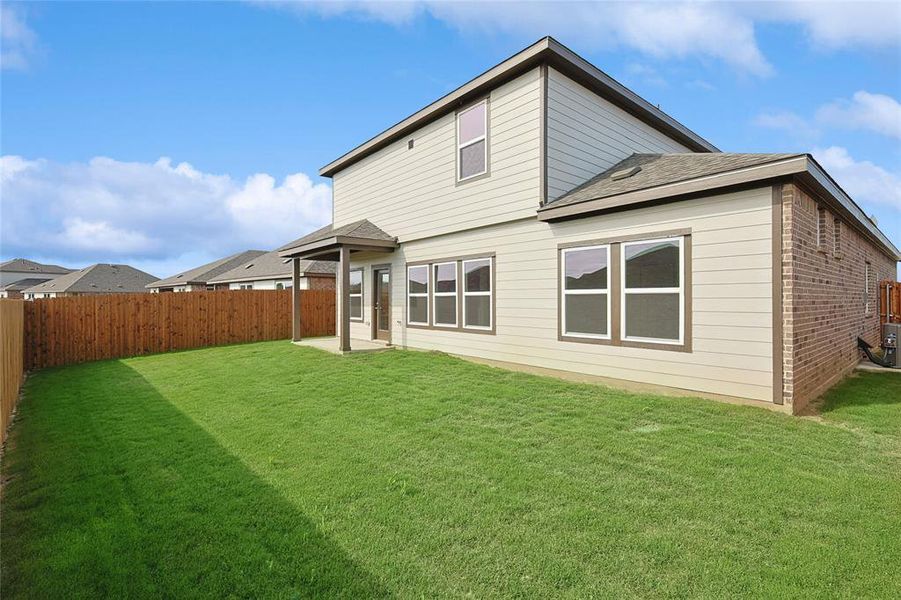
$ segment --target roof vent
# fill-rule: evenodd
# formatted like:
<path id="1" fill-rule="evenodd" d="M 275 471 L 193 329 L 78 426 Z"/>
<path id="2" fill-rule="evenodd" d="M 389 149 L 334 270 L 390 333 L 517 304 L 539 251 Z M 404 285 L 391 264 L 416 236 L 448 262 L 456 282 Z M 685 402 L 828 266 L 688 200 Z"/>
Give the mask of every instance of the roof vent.
<path id="1" fill-rule="evenodd" d="M 248 269 L 254 266 L 254 263 L 249 263 L 243 268 Z"/>
<path id="2" fill-rule="evenodd" d="M 616 181 L 628 178 L 636 174 L 641 171 L 641 166 L 634 166 L 629 168 L 628 168 L 617 171 L 611 174 L 610 179 Z"/>

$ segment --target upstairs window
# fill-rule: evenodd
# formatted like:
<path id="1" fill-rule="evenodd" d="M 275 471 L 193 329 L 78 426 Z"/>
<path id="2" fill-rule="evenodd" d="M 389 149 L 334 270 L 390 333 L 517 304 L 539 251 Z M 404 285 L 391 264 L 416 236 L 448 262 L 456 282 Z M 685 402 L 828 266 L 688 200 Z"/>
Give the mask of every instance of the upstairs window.
<path id="1" fill-rule="evenodd" d="M 458 180 L 463 181 L 487 173 L 488 167 L 488 144 L 487 99 L 457 113 L 457 152 Z"/>
<path id="2" fill-rule="evenodd" d="M 429 269 L 428 265 L 408 266 L 408 295 L 407 320 L 408 324 L 419 325 L 429 325 Z"/>
<path id="3" fill-rule="evenodd" d="M 622 243 L 623 295 L 623 314 L 624 340 L 630 340 L 677 344 L 682 343 L 684 323 L 683 302 L 683 264 L 682 237 L 626 243 Z"/>
<path id="4" fill-rule="evenodd" d="M 363 297 L 363 271 L 358 269 L 350 271 L 349 276 L 350 280 L 349 289 L 349 319 L 357 321 L 363 321 L 363 315 L 362 301 Z"/>
<path id="5" fill-rule="evenodd" d="M 562 249 L 562 289 L 563 293 L 562 312 L 562 333 L 566 336 L 609 339 L 610 306 L 609 297 L 609 245 Z"/>

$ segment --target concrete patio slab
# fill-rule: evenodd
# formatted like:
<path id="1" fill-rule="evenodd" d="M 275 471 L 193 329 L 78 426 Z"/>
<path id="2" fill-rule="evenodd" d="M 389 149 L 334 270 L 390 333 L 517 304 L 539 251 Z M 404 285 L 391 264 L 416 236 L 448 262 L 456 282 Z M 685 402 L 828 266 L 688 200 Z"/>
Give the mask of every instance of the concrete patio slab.
<path id="1" fill-rule="evenodd" d="M 321 337 L 304 339 L 297 342 L 292 342 L 294 345 L 312 347 L 332 353 L 341 355 L 384 351 L 393 349 L 393 346 L 381 341 L 359 339 L 351 338 L 351 352 L 340 351 L 338 337 L 332 336 L 330 337 Z"/>

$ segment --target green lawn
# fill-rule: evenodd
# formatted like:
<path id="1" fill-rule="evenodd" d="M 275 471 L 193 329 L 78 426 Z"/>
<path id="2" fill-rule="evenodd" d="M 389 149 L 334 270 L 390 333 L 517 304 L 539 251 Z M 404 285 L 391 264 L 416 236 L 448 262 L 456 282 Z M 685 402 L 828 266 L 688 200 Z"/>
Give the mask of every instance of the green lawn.
<path id="1" fill-rule="evenodd" d="M 46 598 L 149 597 L 371 597 L 614 596 L 901 597 L 901 375 L 857 376 L 830 394 L 822 420 L 794 418 L 759 409 L 698 400 L 637 395 L 488 368 L 441 355 L 400 351 L 340 357 L 276 342 L 200 350 L 46 370 L 30 376 L 2 468 L 2 596 Z"/>

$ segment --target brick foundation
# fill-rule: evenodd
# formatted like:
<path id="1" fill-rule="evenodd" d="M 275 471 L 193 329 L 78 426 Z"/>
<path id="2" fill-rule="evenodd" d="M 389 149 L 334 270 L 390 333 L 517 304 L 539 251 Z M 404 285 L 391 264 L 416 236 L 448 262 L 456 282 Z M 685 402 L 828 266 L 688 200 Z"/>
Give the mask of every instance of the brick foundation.
<path id="1" fill-rule="evenodd" d="M 826 208 L 825 218 L 820 218 L 820 228 L 826 228 L 819 237 L 825 244 L 818 244 L 818 208 L 824 206 L 797 184 L 787 183 L 782 188 L 783 245 L 782 252 L 783 300 L 783 400 L 795 414 L 848 374 L 860 358 L 856 343 L 858 336 L 877 346 L 880 338 L 876 283 L 882 278 L 895 278 L 896 263 L 845 222 L 840 223 L 840 246 L 837 252 L 834 247 L 836 215 Z M 870 264 L 870 313 L 865 310 L 865 277 L 867 260 Z"/>

